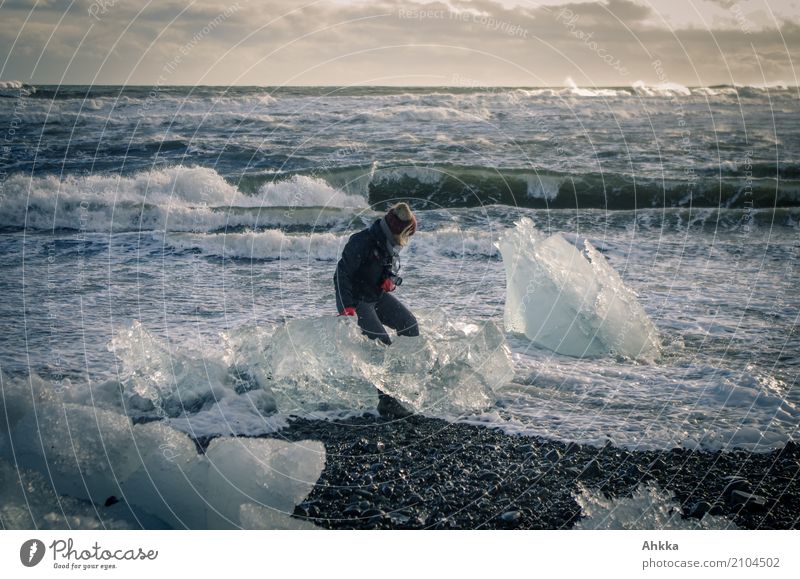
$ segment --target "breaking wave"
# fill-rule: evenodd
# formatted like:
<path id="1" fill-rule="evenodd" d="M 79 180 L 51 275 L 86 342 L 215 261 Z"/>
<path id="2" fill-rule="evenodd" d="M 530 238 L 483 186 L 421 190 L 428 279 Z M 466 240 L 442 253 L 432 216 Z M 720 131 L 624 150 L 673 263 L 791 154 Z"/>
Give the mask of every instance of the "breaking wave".
<path id="1" fill-rule="evenodd" d="M 499 205 L 513 208 L 574 210 L 578 209 L 635 210 L 685 208 L 739 211 L 737 219 L 741 219 L 745 199 L 754 203 L 747 211 L 749 217 L 772 224 L 776 213 L 788 215 L 773 224 L 793 226 L 797 216 L 784 208 L 800 206 L 800 173 L 792 164 L 777 168 L 754 165 L 750 171 L 757 176 L 745 181 L 736 167 L 728 167 L 729 176 L 702 178 L 691 184 L 675 180 L 654 180 L 611 173 L 574 175 L 549 171 L 442 165 L 423 166 L 353 167 L 319 173 L 265 174 L 246 175 L 235 183 L 210 168 L 175 166 L 121 176 L 111 174 L 48 176 L 11 175 L 3 184 L 0 217 L 1 228 L 42 230 L 71 229 L 98 232 L 146 231 L 196 232 L 304 226 L 345 229 L 356 219 L 356 226 L 365 225 L 399 197 L 410 201 L 417 210 L 441 210 Z"/>
<path id="2" fill-rule="evenodd" d="M 126 176 L 100 175 L 59 177 L 54 176 L 32 177 L 16 174 L 5 181 L 0 218 L 0 227 L 42 229 L 77 229 L 100 232 L 142 230 L 209 231 L 231 227 L 283 226 L 309 222 L 327 225 L 349 219 L 341 208 L 365 208 L 366 202 L 363 198 L 343 193 L 320 179 L 309 176 L 297 175 L 279 182 L 264 182 L 254 194 L 245 194 L 210 168 L 177 166 Z"/>

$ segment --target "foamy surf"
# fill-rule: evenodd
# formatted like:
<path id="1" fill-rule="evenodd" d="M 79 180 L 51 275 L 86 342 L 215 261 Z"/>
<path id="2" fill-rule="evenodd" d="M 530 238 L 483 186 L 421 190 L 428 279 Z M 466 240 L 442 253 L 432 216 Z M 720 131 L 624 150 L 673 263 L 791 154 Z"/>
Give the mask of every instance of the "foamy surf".
<path id="1" fill-rule="evenodd" d="M 167 246 L 180 250 L 200 252 L 204 256 L 256 260 L 304 260 L 337 261 L 349 237 L 348 234 L 321 232 L 308 234 L 298 233 L 286 233 L 281 229 L 269 229 L 262 231 L 247 231 L 239 233 L 169 233 L 163 238 Z M 417 233 L 415 238 L 420 242 L 407 249 L 403 258 L 430 261 L 438 257 L 447 257 L 457 259 L 498 259 L 500 254 L 494 245 L 492 232 L 477 232 L 460 229 L 454 225 Z M 366 220 L 371 224 L 372 213 Z"/>
<path id="2" fill-rule="evenodd" d="M 156 230 L 183 231 L 210 231 L 232 227 L 284 226 L 300 223 L 316 223 L 322 226 L 341 221 L 341 208 L 358 211 L 367 207 L 364 199 L 343 193 L 317 178 L 297 175 L 280 182 L 266 182 L 252 195 L 245 194 L 215 171 L 207 168 L 178 166 L 125 176 L 91 175 L 87 177 L 67 176 L 61 180 L 55 176 L 33 177 L 14 175 L 4 183 L 3 211 L 0 215 L 0 227 L 27 228 L 36 230 L 69 229 L 97 232 Z"/>

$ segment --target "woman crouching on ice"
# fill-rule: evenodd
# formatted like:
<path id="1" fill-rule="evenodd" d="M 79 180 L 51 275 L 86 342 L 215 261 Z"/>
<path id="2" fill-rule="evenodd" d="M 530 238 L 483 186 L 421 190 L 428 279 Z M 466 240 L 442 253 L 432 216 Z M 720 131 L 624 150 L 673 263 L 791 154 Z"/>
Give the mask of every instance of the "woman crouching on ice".
<path id="1" fill-rule="evenodd" d="M 378 219 L 369 227 L 351 236 L 344 248 L 334 276 L 337 309 L 340 315 L 357 316 L 362 332 L 373 339 L 377 338 L 387 345 L 392 343 L 385 329 L 384 324 L 403 336 L 419 336 L 419 331 L 416 318 L 400 301 L 391 294 L 402 281 L 398 275 L 400 250 L 407 245 L 417 226 L 416 218 L 408 204 L 401 202 L 390 208 L 383 218 Z"/>
<path id="2" fill-rule="evenodd" d="M 407 245 L 417 226 L 416 218 L 407 203 L 398 203 L 387 212 L 384 217 L 376 220 L 370 227 L 352 235 L 345 246 L 334 276 L 337 308 L 341 316 L 358 316 L 358 323 L 363 333 L 373 339 L 378 339 L 390 346 L 391 342 L 383 323 L 403 336 L 419 336 L 419 331 L 416 318 L 400 301 L 391 294 L 402 281 L 398 275 L 400 250 Z M 381 416 L 392 418 L 404 418 L 413 414 L 394 398 L 378 390 L 379 398 L 378 411 Z"/>

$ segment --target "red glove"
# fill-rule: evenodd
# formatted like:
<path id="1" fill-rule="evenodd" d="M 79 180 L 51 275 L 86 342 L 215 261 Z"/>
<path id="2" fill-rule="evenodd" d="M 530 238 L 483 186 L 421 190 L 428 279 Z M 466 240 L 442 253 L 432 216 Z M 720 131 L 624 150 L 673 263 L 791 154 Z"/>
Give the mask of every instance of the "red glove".
<path id="1" fill-rule="evenodd" d="M 339 315 L 340 316 L 356 316 L 356 311 L 354 307 L 345 307 Z"/>
<path id="2" fill-rule="evenodd" d="M 381 283 L 380 287 L 383 291 L 387 292 L 391 292 L 395 290 L 396 286 L 394 282 L 393 282 L 391 278 L 387 278 Z"/>

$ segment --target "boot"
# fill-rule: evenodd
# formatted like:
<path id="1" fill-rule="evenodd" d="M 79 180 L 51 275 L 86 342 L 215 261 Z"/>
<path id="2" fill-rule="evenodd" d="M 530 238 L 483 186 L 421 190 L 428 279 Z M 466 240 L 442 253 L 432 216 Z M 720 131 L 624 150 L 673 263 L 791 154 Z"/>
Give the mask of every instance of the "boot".
<path id="1" fill-rule="evenodd" d="M 402 405 L 399 401 L 379 390 L 379 403 L 377 407 L 378 412 L 381 417 L 391 419 L 397 419 L 406 418 L 414 414 L 413 412 Z"/>

